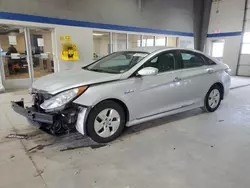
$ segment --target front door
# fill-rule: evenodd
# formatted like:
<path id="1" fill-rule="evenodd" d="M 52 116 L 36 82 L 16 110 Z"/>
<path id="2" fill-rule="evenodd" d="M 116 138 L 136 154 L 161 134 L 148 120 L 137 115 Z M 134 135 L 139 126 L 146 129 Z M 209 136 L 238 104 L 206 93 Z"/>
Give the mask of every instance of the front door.
<path id="1" fill-rule="evenodd" d="M 168 51 L 160 54 L 145 63 L 142 68 L 149 67 L 153 67 L 158 68 L 159 72 L 156 76 L 149 76 L 139 77 L 135 78 L 135 84 L 137 87 L 133 102 L 135 107 L 134 109 L 133 116 L 139 119 L 166 112 L 180 107 L 175 97 L 178 94 L 180 85 L 178 83 L 178 78 L 179 72 L 175 70 L 175 64 L 176 60 L 175 51 Z"/>

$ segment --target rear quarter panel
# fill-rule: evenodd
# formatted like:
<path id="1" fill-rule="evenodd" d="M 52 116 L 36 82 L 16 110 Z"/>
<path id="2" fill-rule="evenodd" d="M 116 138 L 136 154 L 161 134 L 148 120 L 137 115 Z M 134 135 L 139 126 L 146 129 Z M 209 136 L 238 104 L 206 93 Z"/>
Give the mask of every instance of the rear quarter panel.
<path id="1" fill-rule="evenodd" d="M 230 85 L 230 77 L 225 71 L 224 72 L 225 68 L 222 64 L 219 64 L 215 65 L 205 66 L 194 68 L 184 69 L 180 70 L 180 78 L 182 79 L 180 82 L 182 90 L 180 92 L 179 101 L 184 103 L 182 105 L 186 105 L 194 103 L 194 104 L 198 103 L 202 105 L 203 107 L 204 103 L 204 99 L 211 86 L 215 84 L 216 83 L 221 83 L 224 87 L 224 92 L 225 96 L 228 92 L 228 89 Z M 210 73 L 209 74 L 208 70 L 212 69 L 214 72 Z"/>

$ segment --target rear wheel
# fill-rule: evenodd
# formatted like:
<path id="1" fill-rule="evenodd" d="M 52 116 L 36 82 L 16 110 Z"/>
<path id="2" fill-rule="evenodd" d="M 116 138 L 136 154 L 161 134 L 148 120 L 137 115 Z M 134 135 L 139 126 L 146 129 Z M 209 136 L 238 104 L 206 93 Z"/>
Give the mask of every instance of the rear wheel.
<path id="1" fill-rule="evenodd" d="M 125 124 L 125 116 L 124 109 L 118 104 L 112 101 L 104 101 L 93 108 L 88 117 L 86 126 L 88 135 L 89 136 L 95 141 L 100 143 L 104 143 L 109 142 L 117 138 L 122 132 L 124 128 Z"/>
<path id="2" fill-rule="evenodd" d="M 217 85 L 213 85 L 215 86 L 212 86 L 206 95 L 204 103 L 204 105 L 203 109 L 207 112 L 214 112 L 220 105 L 222 97 L 222 93 L 221 88 Z"/>

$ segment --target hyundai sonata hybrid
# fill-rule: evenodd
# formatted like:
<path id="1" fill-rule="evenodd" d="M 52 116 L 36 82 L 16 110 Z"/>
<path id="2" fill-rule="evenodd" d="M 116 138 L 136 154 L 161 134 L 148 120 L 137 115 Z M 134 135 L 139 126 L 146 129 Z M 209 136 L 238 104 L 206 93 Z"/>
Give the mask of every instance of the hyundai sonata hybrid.
<path id="1" fill-rule="evenodd" d="M 122 132 L 125 126 L 127 127 L 161 117 L 201 107 L 208 112 L 213 112 L 219 107 L 221 102 L 228 94 L 231 80 L 229 75 L 230 69 L 227 65 L 220 62 L 199 51 L 178 48 L 156 47 L 145 47 L 115 52 L 79 69 L 75 70 L 74 69 L 45 76 L 34 82 L 30 91 L 33 97 L 33 105 L 29 107 L 24 107 L 24 101 L 12 102 L 12 108 L 18 113 L 26 117 L 30 123 L 50 132 L 52 134 L 58 135 L 75 129 L 83 135 L 87 135 L 97 142 L 103 143 L 111 141 L 118 137 Z"/>

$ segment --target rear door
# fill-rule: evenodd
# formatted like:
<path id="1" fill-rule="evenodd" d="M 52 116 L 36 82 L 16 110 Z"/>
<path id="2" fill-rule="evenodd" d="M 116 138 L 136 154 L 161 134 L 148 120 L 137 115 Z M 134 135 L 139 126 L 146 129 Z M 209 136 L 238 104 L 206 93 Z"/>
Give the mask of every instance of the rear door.
<path id="1" fill-rule="evenodd" d="M 216 72 L 214 70 L 214 66 L 216 66 L 215 62 L 210 61 L 204 56 L 202 54 L 187 50 L 182 50 L 178 51 L 178 61 L 176 69 L 177 68 L 180 72 L 180 76 L 179 74 L 181 81 L 180 80 L 181 89 L 181 95 L 179 95 L 179 99 L 183 106 L 190 105 L 198 103 L 203 103 L 205 95 L 211 86 L 213 84 Z"/>

